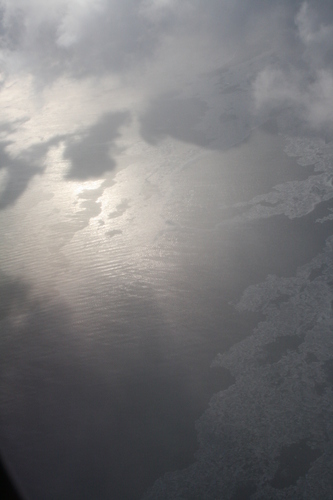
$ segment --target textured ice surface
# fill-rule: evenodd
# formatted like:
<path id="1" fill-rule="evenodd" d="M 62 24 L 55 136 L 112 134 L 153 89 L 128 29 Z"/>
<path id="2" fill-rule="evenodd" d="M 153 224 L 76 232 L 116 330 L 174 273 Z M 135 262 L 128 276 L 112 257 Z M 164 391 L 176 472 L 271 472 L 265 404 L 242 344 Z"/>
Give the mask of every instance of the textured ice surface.
<path id="1" fill-rule="evenodd" d="M 155 483 L 143 499 L 192 499 L 209 500 L 222 499 L 241 500 L 288 499 L 329 500 L 333 498 L 333 338 L 333 236 L 327 239 L 324 250 L 304 266 L 299 267 L 295 276 L 289 278 L 270 275 L 261 283 L 247 287 L 236 306 L 237 311 L 261 311 L 265 318 L 249 337 L 234 346 L 227 352 L 216 357 L 212 365 L 227 368 L 235 378 L 235 383 L 226 390 L 219 392 L 211 399 L 209 407 L 196 424 L 199 442 L 199 450 L 194 463 L 186 470 L 169 473 Z M 238 218 L 253 219 L 283 214 L 290 218 L 301 217 L 313 210 L 316 205 L 333 197 L 332 179 L 332 147 L 319 140 L 292 138 L 287 140 L 286 153 L 297 158 L 301 165 L 314 165 L 314 174 L 304 181 L 296 181 L 277 186 L 269 193 L 255 198 L 247 205 L 248 210 Z M 333 217 L 329 211 L 327 216 L 315 223 L 325 223 Z"/>
<path id="2" fill-rule="evenodd" d="M 236 217 L 232 220 L 250 220 L 270 217 L 276 215 L 285 215 L 291 219 L 304 216 L 311 212 L 318 204 L 333 199 L 333 190 L 332 186 L 333 172 L 332 164 L 333 158 L 333 150 L 332 145 L 326 144 L 322 139 L 294 138 L 290 137 L 286 139 L 286 145 L 285 152 L 290 156 L 297 157 L 297 162 L 301 165 L 305 166 L 314 165 L 314 174 L 303 180 L 290 181 L 283 184 L 277 185 L 268 193 L 254 197 L 248 204 L 238 204 L 239 207 L 243 206 L 244 208 L 242 215 Z M 330 220 L 332 214 L 329 213 L 318 222 Z"/>

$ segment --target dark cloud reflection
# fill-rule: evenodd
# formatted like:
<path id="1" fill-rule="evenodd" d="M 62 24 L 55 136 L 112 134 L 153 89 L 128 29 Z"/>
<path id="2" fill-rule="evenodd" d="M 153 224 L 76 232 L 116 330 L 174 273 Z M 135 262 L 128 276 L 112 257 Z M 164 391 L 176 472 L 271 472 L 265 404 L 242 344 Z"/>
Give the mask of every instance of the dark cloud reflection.
<path id="1" fill-rule="evenodd" d="M 26 190 L 33 177 L 44 173 L 44 166 L 42 166 L 42 162 L 49 150 L 54 146 L 58 146 L 60 142 L 69 137 L 65 135 L 58 135 L 43 143 L 33 145 L 18 156 L 12 157 L 6 150 L 7 146 L 11 145 L 11 141 L 0 142 L 0 171 L 4 170 L 5 176 L 0 197 L 0 210 L 4 209 L 14 204 Z"/>
<path id="2" fill-rule="evenodd" d="M 15 203 L 16 201 L 26 189 L 32 177 L 41 172 L 41 169 L 31 163 L 19 158 L 12 158 L 6 151 L 6 146 L 10 143 L 6 142 L 4 143 L 0 143 L 0 170 L 4 169 L 6 176 L 0 197 L 0 209 L 4 209 L 9 206 Z"/>
<path id="3" fill-rule="evenodd" d="M 119 112 L 117 113 L 111 113 L 103 116 L 101 120 L 90 128 L 78 139 L 71 139 L 64 152 L 64 158 L 70 160 L 71 166 L 67 174 L 67 179 L 77 179 L 82 180 L 100 177 L 106 172 L 111 170 L 116 166 L 116 162 L 110 155 L 110 150 L 115 147 L 115 141 L 120 135 L 119 129 L 130 122 L 130 116 L 129 112 Z"/>
<path id="4" fill-rule="evenodd" d="M 181 98 L 174 95 L 167 94 L 160 97 L 151 102 L 148 109 L 141 117 L 141 133 L 143 138 L 148 142 L 154 144 L 163 138 L 168 136 L 175 137 L 181 141 L 194 143 L 206 147 L 209 143 L 209 139 L 205 136 L 205 132 L 201 131 L 196 127 L 207 110 L 208 106 L 205 102 L 197 98 Z"/>

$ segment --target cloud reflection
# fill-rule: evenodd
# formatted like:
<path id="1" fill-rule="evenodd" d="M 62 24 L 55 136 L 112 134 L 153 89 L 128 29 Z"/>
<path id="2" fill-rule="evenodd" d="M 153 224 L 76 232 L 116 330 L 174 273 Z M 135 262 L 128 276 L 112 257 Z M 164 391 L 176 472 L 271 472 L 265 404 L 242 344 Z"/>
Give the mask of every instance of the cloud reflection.
<path id="1" fill-rule="evenodd" d="M 71 166 L 66 176 L 69 179 L 84 180 L 99 177 L 111 170 L 116 166 L 116 161 L 110 156 L 110 151 L 115 148 L 115 141 L 120 135 L 119 128 L 130 123 L 130 114 L 127 112 L 109 113 L 102 117 L 100 121 L 82 134 L 79 139 L 71 138 L 64 151 L 64 158 L 70 160 Z"/>
<path id="2" fill-rule="evenodd" d="M 6 147 L 9 143 L 5 142 L 0 144 L 0 169 L 4 170 L 5 174 L 3 179 L 2 188 L 0 192 L 0 210 L 5 208 L 15 203 L 15 202 L 21 195 L 24 192 L 33 176 L 41 172 L 41 169 L 31 163 L 19 158 L 13 158 L 6 152 Z"/>

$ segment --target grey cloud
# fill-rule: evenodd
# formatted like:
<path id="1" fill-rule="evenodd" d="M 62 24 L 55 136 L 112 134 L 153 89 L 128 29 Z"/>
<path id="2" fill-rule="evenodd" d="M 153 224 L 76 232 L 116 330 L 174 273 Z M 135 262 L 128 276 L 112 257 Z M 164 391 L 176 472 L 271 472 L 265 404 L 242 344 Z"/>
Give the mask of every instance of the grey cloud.
<path id="1" fill-rule="evenodd" d="M 48 82 L 65 73 L 77 77 L 113 72 L 122 74 L 134 66 L 140 66 L 146 75 L 140 84 L 149 88 L 145 110 L 139 116 L 142 136 L 147 142 L 154 143 L 166 136 L 208 147 L 235 145 L 233 138 L 237 133 L 242 141 L 255 125 L 270 118 L 272 112 L 282 114 L 287 106 L 293 122 L 316 129 L 330 126 L 333 122 L 332 98 L 333 80 L 331 53 L 333 17 L 327 1 L 314 2 L 253 0 L 249 2 L 227 0 L 206 2 L 202 0 L 191 1 L 167 0 L 136 0 L 86 2 L 56 0 L 48 5 L 41 1 L 15 0 L 3 3 L 1 25 L 2 59 L 8 62 L 12 57 L 19 68 L 20 62 L 26 70 Z M 237 61 L 248 59 L 250 54 L 275 53 L 275 61 L 263 68 L 262 64 L 253 70 L 249 67 L 251 91 L 239 92 L 230 106 L 223 107 L 223 102 L 209 103 L 204 93 L 191 92 L 184 98 L 155 89 L 149 101 L 150 66 L 144 64 L 171 36 L 181 52 L 182 46 L 197 38 L 211 48 L 212 57 L 220 51 L 225 51 Z M 115 160 L 109 156 L 109 148 L 118 136 L 120 127 L 129 121 L 127 114 L 117 113 L 105 117 L 77 140 L 72 137 L 68 141 L 64 156 L 72 162 L 67 179 L 96 177 L 115 167 Z M 3 201 L 5 207 L 14 201 L 24 189 L 35 171 L 16 163 L 11 167 L 21 172 L 20 185 L 11 186 L 11 176 Z M 193 57 L 194 75 L 198 76 L 202 72 L 199 60 L 204 56 L 188 50 L 187 56 Z M 220 106 L 221 123 L 217 122 L 209 111 Z M 167 69 L 166 80 L 173 81 L 172 64 Z M 165 60 L 152 58 L 151 63 L 163 65 Z M 228 117 L 232 119 L 227 128 L 224 123 Z M 14 71 L 12 64 L 6 71 Z M 213 128 L 220 137 L 214 137 Z M 180 67 L 179 72 L 188 70 Z M 237 89 L 230 94 L 237 95 Z"/>
<path id="2" fill-rule="evenodd" d="M 268 2 L 264 0 L 245 2 L 214 1 L 204 5 L 200 1 L 187 10 L 187 18 L 177 17 L 173 24 L 182 26 L 184 33 L 196 26 L 198 37 L 212 42 L 212 50 L 224 50 L 235 55 L 234 61 L 248 60 L 252 54 L 271 54 L 269 63 L 263 59 L 257 66 L 255 59 L 249 65 L 241 86 L 235 87 L 226 85 L 224 94 L 230 94 L 230 99 L 221 99 L 207 105 L 204 93 L 192 93 L 195 97 L 182 98 L 163 94 L 152 99 L 141 118 L 141 132 L 144 139 L 153 143 L 166 136 L 208 147 L 227 148 L 244 139 L 255 126 L 279 115 L 277 123 L 279 131 L 311 134 L 325 130 L 325 136 L 329 137 L 333 128 L 333 110 L 332 106 L 333 84 L 332 60 L 333 34 L 333 17 L 327 2 Z M 212 109 L 220 108 L 221 124 L 216 123 Z M 207 109 L 199 112 L 198 104 L 199 99 Z M 170 2 L 172 8 L 177 10 L 177 2 Z M 224 80 L 233 79 L 230 71 Z M 206 113 L 206 117 L 198 127 L 198 123 Z M 228 118 L 228 127 L 223 126 Z M 251 86 L 250 91 L 246 89 L 247 84 Z M 213 126 L 216 137 L 212 133 Z"/>
<path id="3" fill-rule="evenodd" d="M 41 165 L 42 160 L 52 146 L 57 145 L 68 136 L 56 136 L 42 144 L 33 145 L 17 157 L 12 157 L 6 150 L 12 141 L 6 141 L 0 142 L 0 168 L 4 173 L 4 179 L 2 184 L 2 188 L 0 192 L 0 210 L 4 209 L 14 204 L 26 190 L 30 182 L 34 176 L 43 174 L 44 169 Z M 8 130 L 12 128 L 9 126 Z"/>
<path id="4" fill-rule="evenodd" d="M 16 157 L 11 156 L 7 150 L 11 143 L 10 139 L 0 142 L 0 173 L 2 170 L 4 176 L 0 193 L 0 211 L 14 204 L 26 190 L 34 176 L 43 174 L 44 170 L 42 163 L 50 148 L 64 141 L 67 145 L 64 152 L 64 157 L 70 161 L 71 165 L 66 175 L 66 179 L 81 179 L 96 178 L 111 170 L 116 166 L 116 162 L 109 154 L 116 151 L 115 141 L 120 135 L 119 129 L 130 122 L 130 114 L 126 111 L 104 115 L 100 121 L 85 132 L 78 138 L 72 134 L 57 135 L 43 143 L 33 145 Z M 6 132 L 14 131 L 12 125 L 3 125 L 2 129 Z"/>
<path id="5" fill-rule="evenodd" d="M 264 35 L 271 40 L 296 12 L 295 8 L 296 2 L 288 2 L 281 0 L 273 4 L 267 0 L 255 0 L 249 2 L 225 0 L 221 1 L 215 0 L 208 3 L 203 1 L 155 0 L 100 0 L 96 2 L 88 2 L 56 0 L 47 4 L 41 0 L 13 0 L 2 3 L 1 36 L 2 57 L 8 62 L 14 56 L 17 64 L 47 80 L 67 71 L 77 76 L 114 71 L 121 71 L 130 66 L 140 65 L 146 58 L 154 54 L 166 35 L 175 37 L 181 44 L 187 35 L 200 36 L 217 48 L 221 48 L 221 44 L 234 52 L 238 47 L 257 42 Z"/>
<path id="6" fill-rule="evenodd" d="M 8 71 L 12 70 L 11 58 L 15 56 L 15 65 L 33 73 L 43 80 L 50 81 L 65 72 L 78 76 L 104 73 L 110 71 L 118 71 L 140 60 L 153 52 L 158 39 L 166 24 L 165 20 L 149 19 L 141 9 L 141 3 L 134 0 L 125 0 L 121 2 L 102 0 L 95 2 L 86 2 L 74 1 L 69 3 L 62 0 L 56 0 L 50 4 L 37 0 L 33 2 L 15 0 L 3 3 L 1 23 L 1 43 L 2 57 L 7 63 Z"/>
<path id="7" fill-rule="evenodd" d="M 120 135 L 119 131 L 120 127 L 129 123 L 131 115 L 127 112 L 119 112 L 117 113 L 111 113 L 104 115 L 100 121 L 89 129 L 77 140 L 73 137 L 68 144 L 64 152 L 64 158 L 69 159 L 72 164 L 67 174 L 67 179 L 85 179 L 98 177 L 111 170 L 116 166 L 116 162 L 110 155 L 110 149 L 115 147 L 115 141 Z"/>
<path id="8" fill-rule="evenodd" d="M 208 109 L 208 105 L 203 101 L 197 98 L 182 98 L 172 95 L 163 95 L 151 102 L 147 110 L 141 117 L 141 132 L 142 136 L 147 142 L 154 143 L 166 136 L 172 136 L 186 142 L 192 142 L 204 146 L 208 145 L 208 138 L 206 138 L 204 133 L 195 128 L 195 127 Z"/>
<path id="9" fill-rule="evenodd" d="M 268 66 L 259 73 L 254 84 L 254 96 L 258 112 L 264 112 L 281 109 L 285 106 L 292 108 L 295 116 L 299 118 L 303 129 L 310 128 L 321 131 L 328 126 L 331 130 L 333 126 L 333 59 L 332 55 L 333 39 L 333 16 L 327 12 L 327 3 L 323 2 L 316 3 L 310 2 L 303 2 L 294 18 L 296 38 L 295 39 L 298 45 L 299 60 L 297 61 L 293 53 L 285 60 L 285 64 L 281 64 L 281 59 L 278 64 Z"/>
<path id="10" fill-rule="evenodd" d="M 21 159 L 13 158 L 6 152 L 6 147 L 9 143 L 0 143 L 0 170 L 5 170 L 5 178 L 0 196 L 0 209 L 3 209 L 13 204 L 25 190 L 32 177 L 41 172 L 41 169 L 36 166 L 34 166 Z"/>

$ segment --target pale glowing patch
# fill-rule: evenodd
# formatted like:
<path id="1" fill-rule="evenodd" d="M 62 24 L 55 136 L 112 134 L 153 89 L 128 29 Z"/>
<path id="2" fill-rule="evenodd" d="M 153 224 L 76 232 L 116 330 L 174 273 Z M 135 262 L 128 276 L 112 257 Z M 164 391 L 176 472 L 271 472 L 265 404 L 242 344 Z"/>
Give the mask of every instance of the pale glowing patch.
<path id="1" fill-rule="evenodd" d="M 7 80 L 5 86 L 1 89 L 0 96 L 1 118 L 1 123 L 11 123 L 26 120 L 30 117 L 35 108 L 36 102 L 33 97 L 32 86 L 33 84 L 31 75 L 21 75 L 20 79 Z"/>
<path id="2" fill-rule="evenodd" d="M 92 126 L 106 113 L 122 111 L 126 109 L 135 109 L 135 103 L 138 99 L 137 91 L 121 83 L 119 79 L 113 76 L 98 80 L 92 79 L 77 81 L 65 77 L 58 80 L 51 86 L 41 90 L 36 88 L 32 76 L 23 74 L 21 78 L 7 82 L 0 95 L 0 106 L 2 110 L 1 122 L 11 125 L 1 135 L 12 142 L 7 148 L 9 153 L 15 157 L 20 155 L 33 146 L 41 145 L 58 136 L 63 137 L 78 134 Z"/>
<path id="3" fill-rule="evenodd" d="M 96 180 L 93 180 L 81 182 L 77 183 L 78 182 L 72 183 L 75 184 L 74 193 L 77 195 L 85 191 L 98 189 L 103 183 L 105 179 L 100 179 Z"/>

